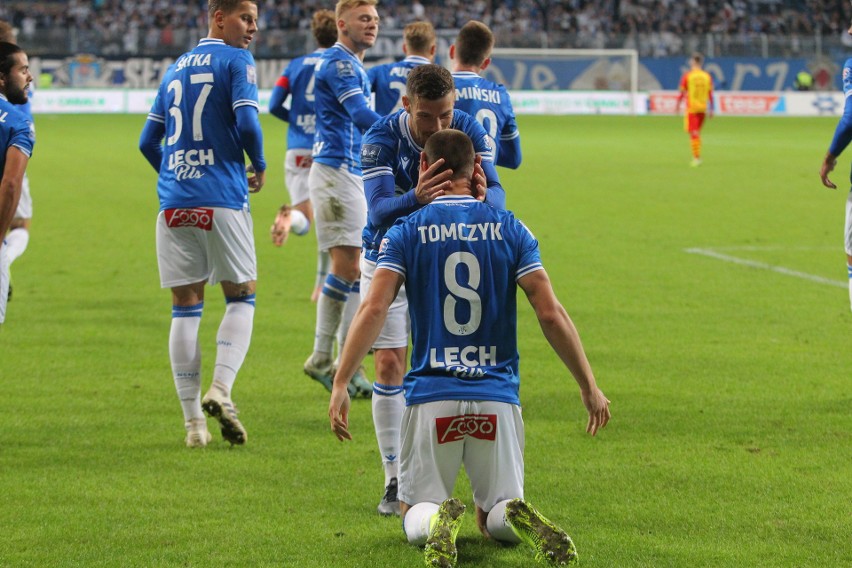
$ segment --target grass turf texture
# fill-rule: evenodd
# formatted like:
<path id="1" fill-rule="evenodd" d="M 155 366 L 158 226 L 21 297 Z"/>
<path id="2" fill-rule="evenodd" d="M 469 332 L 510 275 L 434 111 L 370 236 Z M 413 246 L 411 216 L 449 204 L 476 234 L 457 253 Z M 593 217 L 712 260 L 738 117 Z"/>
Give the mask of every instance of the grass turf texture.
<path id="1" fill-rule="evenodd" d="M 527 438 L 526 497 L 573 537 L 583 566 L 835 566 L 852 564 L 850 498 L 850 327 L 842 238 L 845 189 L 832 192 L 820 186 L 817 171 L 836 120 L 713 118 L 704 129 L 704 166 L 689 168 L 689 144 L 680 118 L 622 117 L 520 117 L 525 162 L 518 172 L 500 170 L 510 206 L 534 230 L 555 289 L 579 328 L 600 384 L 613 403 L 613 422 L 594 439 L 584 433 L 585 415 L 574 382 L 549 350 L 530 309 L 521 301 L 519 329 Z M 263 118 L 269 169 L 267 187 L 252 199 L 260 272 L 253 341 L 233 394 L 250 437 L 247 446 L 230 449 L 210 421 L 215 442 L 205 450 L 188 451 L 168 361 L 169 291 L 159 289 L 154 249 L 155 175 L 135 146 L 145 116 L 39 116 L 37 150 L 29 169 L 36 206 L 30 248 L 13 266 L 15 295 L 0 335 L 0 364 L 5 406 L 0 425 L 0 566 L 413 566 L 422 563 L 421 551 L 405 543 L 398 520 L 381 518 L 374 512 L 383 490 L 368 401 L 353 401 L 353 443 L 339 444 L 328 431 L 326 392 L 300 371 L 312 345 L 315 310 L 308 297 L 314 280 L 315 237 L 292 237 L 283 250 L 272 247 L 266 232 L 283 199 L 284 126 L 269 115 Z M 470 516 L 459 533 L 459 566 L 522 567 L 532 562 L 526 547 L 509 548 L 482 541 Z M 224 309 L 219 290 L 209 287 L 202 324 L 205 390 L 211 379 L 216 327 Z M 834 286 L 685 252 L 697 247 L 830 279 Z M 833 179 L 844 189 L 850 161 L 844 155 Z M 455 495 L 471 506 L 466 479 L 461 475 Z"/>

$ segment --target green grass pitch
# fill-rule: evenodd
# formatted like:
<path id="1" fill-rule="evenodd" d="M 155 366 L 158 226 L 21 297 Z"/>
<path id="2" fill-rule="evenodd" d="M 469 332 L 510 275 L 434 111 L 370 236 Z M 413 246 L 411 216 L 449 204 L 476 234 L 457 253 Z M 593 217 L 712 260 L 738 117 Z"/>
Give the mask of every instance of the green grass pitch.
<path id="1" fill-rule="evenodd" d="M 585 415 L 574 381 L 547 346 L 528 305 L 519 303 L 522 391 L 527 429 L 526 497 L 574 537 L 583 567 L 852 566 L 852 464 L 851 314 L 842 240 L 845 191 L 822 189 L 817 172 L 836 119 L 713 118 L 704 129 L 704 165 L 690 169 L 689 144 L 678 117 L 525 117 L 519 118 L 525 159 L 519 171 L 500 170 L 510 207 L 536 233 L 554 287 L 579 329 L 600 385 L 612 401 L 613 422 L 594 439 L 584 433 Z M 37 116 L 38 142 L 29 170 L 36 207 L 28 252 L 13 265 L 14 296 L 0 338 L 3 411 L 0 422 L 0 567 L 164 567 L 258 566 L 394 568 L 422 564 L 421 552 L 406 543 L 398 520 L 375 515 L 382 479 L 368 401 L 353 402 L 353 443 L 340 444 L 328 430 L 326 391 L 302 374 L 301 365 L 311 350 L 315 312 L 309 296 L 314 277 L 314 237 L 292 237 L 284 249 L 273 248 L 266 231 L 283 199 L 284 124 L 264 115 L 268 185 L 252 199 L 260 272 L 253 342 L 233 394 L 250 437 L 246 446 L 231 449 L 217 434 L 209 448 L 193 452 L 183 446 L 183 422 L 170 373 L 167 348 L 171 295 L 159 288 L 154 247 L 155 175 L 136 148 L 145 116 Z M 524 567 L 531 564 L 529 551 L 482 541 L 469 514 L 460 533 L 459 566 Z M 202 325 L 205 387 L 210 383 L 216 328 L 224 306 L 218 289 L 209 288 Z M 850 160 L 844 155 L 833 179 L 844 189 Z M 472 504 L 463 475 L 455 495 Z"/>

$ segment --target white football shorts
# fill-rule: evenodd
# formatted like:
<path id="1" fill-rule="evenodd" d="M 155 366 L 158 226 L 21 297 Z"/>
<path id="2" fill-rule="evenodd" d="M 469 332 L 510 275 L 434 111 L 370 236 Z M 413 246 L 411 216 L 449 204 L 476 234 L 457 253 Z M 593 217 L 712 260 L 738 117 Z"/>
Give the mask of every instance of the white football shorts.
<path id="1" fill-rule="evenodd" d="M 399 500 L 410 505 L 423 502 L 439 503 L 452 496 L 455 482 L 462 464 L 471 483 L 474 502 L 487 513 L 500 501 L 515 498 L 523 498 L 524 476 L 524 427 L 520 407 L 513 404 L 489 401 L 461 401 L 449 400 L 406 406 L 402 419 L 400 460 L 399 469 Z"/>
<path id="2" fill-rule="evenodd" d="M 310 196 L 308 178 L 312 162 L 312 149 L 287 149 L 285 156 L 284 168 L 285 174 L 285 182 L 289 195 L 291 205 L 296 205 L 309 200 Z"/>
<path id="3" fill-rule="evenodd" d="M 376 340 L 373 344 L 373 348 L 380 349 L 407 347 L 410 328 L 407 297 L 404 284 L 388 310 L 385 322 Z M 360 260 L 360 269 L 361 273 L 360 284 L 360 294 L 362 303 L 367 296 L 368 291 L 376 270 L 376 264 L 365 259 L 362 253 Z"/>
<path id="4" fill-rule="evenodd" d="M 362 178 L 347 171 L 345 167 L 335 168 L 314 162 L 310 170 L 309 181 L 311 203 L 314 211 L 318 250 L 326 251 L 333 247 L 346 246 L 361 248 L 362 240 L 362 233 L 367 221 L 367 208 Z"/>
<path id="5" fill-rule="evenodd" d="M 845 222 L 845 251 L 847 255 L 852 255 L 852 191 L 850 191 L 849 195 L 847 196 Z"/>
<path id="6" fill-rule="evenodd" d="M 15 219 L 32 219 L 33 209 L 33 205 L 29 182 L 27 175 L 25 174 L 23 178 L 20 200 L 14 216 Z"/>
<path id="7" fill-rule="evenodd" d="M 4 323 L 7 304 L 8 293 L 10 278 L 10 266 L 6 252 L 5 240 L 3 245 L 0 249 L 0 324 Z"/>
<path id="8" fill-rule="evenodd" d="M 214 207 L 198 207 L 160 211 L 157 219 L 156 236 L 156 245 L 161 284 L 164 289 L 206 281 L 212 285 L 224 281 L 239 284 L 257 280 L 257 273 L 252 218 L 248 211 Z"/>

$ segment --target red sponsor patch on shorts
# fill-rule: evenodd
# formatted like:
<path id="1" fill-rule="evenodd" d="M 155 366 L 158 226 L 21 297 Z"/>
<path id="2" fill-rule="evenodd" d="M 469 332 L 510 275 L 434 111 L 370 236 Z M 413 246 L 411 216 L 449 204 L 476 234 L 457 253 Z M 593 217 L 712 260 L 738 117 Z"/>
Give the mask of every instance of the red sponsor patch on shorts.
<path id="1" fill-rule="evenodd" d="M 186 227 L 193 227 L 208 231 L 212 230 L 214 210 L 207 208 L 176 208 L 174 209 L 167 209 L 164 211 L 165 219 L 169 228 Z"/>
<path id="2" fill-rule="evenodd" d="M 492 414 L 487 415 L 479 414 L 467 414 L 450 417 L 441 417 L 436 419 L 437 435 L 438 444 L 442 444 L 461 440 L 468 436 L 478 439 L 492 441 L 496 440 L 497 416 Z"/>
<path id="3" fill-rule="evenodd" d="M 310 168 L 313 161 L 312 156 L 308 155 L 296 155 L 295 158 L 295 166 L 298 168 Z"/>

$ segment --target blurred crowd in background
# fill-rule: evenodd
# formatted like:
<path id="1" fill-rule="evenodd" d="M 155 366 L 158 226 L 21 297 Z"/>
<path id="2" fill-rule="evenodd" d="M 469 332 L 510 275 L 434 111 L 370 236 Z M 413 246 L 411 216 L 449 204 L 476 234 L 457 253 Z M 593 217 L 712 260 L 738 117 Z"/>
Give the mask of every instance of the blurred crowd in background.
<path id="1" fill-rule="evenodd" d="M 427 18 L 437 29 L 456 30 L 471 18 L 487 23 L 495 33 L 498 47 L 603 48 L 636 48 L 644 58 L 686 54 L 696 48 L 707 51 L 708 39 L 715 56 L 810 56 L 815 52 L 852 47 L 844 38 L 852 17 L 852 6 L 845 0 L 579 0 L 550 1 L 528 0 L 415 0 L 411 2 L 381 0 L 378 7 L 382 20 L 382 32 L 399 32 L 410 21 Z M 63 54 L 83 51 L 101 56 L 176 55 L 190 48 L 206 30 L 207 0 L 89 0 L 41 1 L 7 0 L 0 4 L 0 19 L 11 21 L 19 30 L 20 41 L 31 53 Z M 255 49 L 260 56 L 292 57 L 304 50 L 312 12 L 322 5 L 315 0 L 260 0 L 260 32 Z M 334 8 L 332 0 L 325 7 Z"/>

